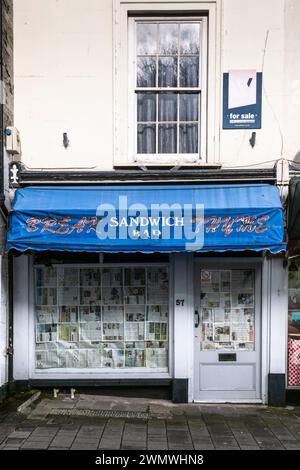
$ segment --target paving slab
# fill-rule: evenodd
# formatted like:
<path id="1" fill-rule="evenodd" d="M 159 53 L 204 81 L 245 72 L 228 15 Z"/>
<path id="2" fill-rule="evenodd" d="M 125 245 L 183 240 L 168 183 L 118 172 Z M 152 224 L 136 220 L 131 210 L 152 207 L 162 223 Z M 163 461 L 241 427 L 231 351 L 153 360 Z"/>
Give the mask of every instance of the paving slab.
<path id="1" fill-rule="evenodd" d="M 67 450 L 121 449 L 150 450 L 208 450 L 212 449 L 229 450 L 262 450 L 266 449 L 277 450 L 300 450 L 300 407 L 273 408 L 255 405 L 219 405 L 191 404 L 177 405 L 166 400 L 120 397 L 109 397 L 76 393 L 75 400 L 61 393 L 56 399 L 46 394 L 42 395 L 39 402 L 31 406 L 27 413 L 17 413 L 15 409 L 6 410 L 0 406 L 0 450 L 32 449 Z M 93 412 L 96 410 L 111 410 L 110 417 Z M 76 410 L 95 410 L 87 415 L 76 415 Z M 129 412 L 126 418 L 118 417 L 118 412 Z M 68 415 L 63 415 L 64 410 L 68 411 Z"/>

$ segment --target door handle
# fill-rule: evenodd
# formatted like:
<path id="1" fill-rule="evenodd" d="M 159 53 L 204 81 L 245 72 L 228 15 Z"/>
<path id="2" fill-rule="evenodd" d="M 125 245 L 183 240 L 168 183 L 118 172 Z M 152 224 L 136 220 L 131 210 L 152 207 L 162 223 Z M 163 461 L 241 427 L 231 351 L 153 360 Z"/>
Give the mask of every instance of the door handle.
<path id="1" fill-rule="evenodd" d="M 196 327 L 194 328 L 198 328 L 199 327 L 200 319 L 200 318 L 198 310 L 195 310 L 195 314 L 197 317 L 197 321 L 194 326 Z"/>

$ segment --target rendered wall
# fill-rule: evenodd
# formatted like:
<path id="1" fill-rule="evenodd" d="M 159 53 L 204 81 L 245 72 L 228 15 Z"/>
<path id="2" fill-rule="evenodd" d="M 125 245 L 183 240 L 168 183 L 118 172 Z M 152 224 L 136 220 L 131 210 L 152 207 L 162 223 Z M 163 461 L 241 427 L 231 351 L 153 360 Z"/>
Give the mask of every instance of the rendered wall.
<path id="1" fill-rule="evenodd" d="M 15 16 L 14 36 L 15 42 L 15 123 L 21 133 L 23 154 L 22 159 L 28 168 L 113 169 L 113 163 L 113 0 L 57 0 L 25 0 L 14 0 Z M 220 146 L 220 160 L 224 166 L 241 166 L 250 165 L 273 166 L 275 160 L 283 156 L 292 160 L 298 151 L 296 116 L 300 108 L 299 90 L 300 76 L 300 64 L 298 51 L 300 46 L 300 5 L 296 0 L 253 0 L 249 2 L 238 0 L 216 0 L 221 27 L 218 57 L 221 69 L 220 86 L 222 82 L 222 73 L 232 69 L 255 69 L 263 72 L 263 104 L 262 129 L 257 131 L 256 145 L 252 149 L 249 143 L 251 130 L 221 130 L 221 100 L 217 105 L 219 116 Z M 67 131 L 70 142 L 69 149 L 64 149 L 62 141 L 62 133 Z M 166 2 L 172 8 L 176 8 L 176 3 Z"/>

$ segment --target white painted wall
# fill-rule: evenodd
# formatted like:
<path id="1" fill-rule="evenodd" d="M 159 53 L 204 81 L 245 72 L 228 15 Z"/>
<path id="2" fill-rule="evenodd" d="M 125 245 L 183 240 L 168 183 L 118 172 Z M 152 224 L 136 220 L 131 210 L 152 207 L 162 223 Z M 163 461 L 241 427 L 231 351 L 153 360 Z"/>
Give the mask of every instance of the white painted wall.
<path id="1" fill-rule="evenodd" d="M 227 165 L 244 165 L 248 163 L 253 164 L 262 162 L 262 166 L 270 166 L 269 161 L 280 158 L 282 151 L 282 138 L 284 118 L 283 114 L 284 82 L 284 0 L 253 0 L 249 2 L 237 0 L 223 0 L 222 41 L 222 66 L 223 72 L 233 69 L 255 69 L 263 72 L 262 130 L 255 130 L 257 145 L 253 148 L 248 144 L 253 130 L 222 130 L 220 152 L 222 162 Z"/>
<path id="2" fill-rule="evenodd" d="M 15 59 L 15 123 L 21 133 L 23 154 L 22 161 L 30 168 L 66 168 L 113 169 L 113 0 L 25 0 L 14 0 Z M 219 58 L 222 73 L 232 69 L 250 69 L 263 70 L 263 108 L 262 129 L 257 131 L 257 144 L 253 150 L 249 144 L 251 130 L 221 130 L 221 103 L 217 106 L 219 115 L 218 124 L 220 132 L 220 160 L 226 166 L 243 166 L 247 164 L 269 166 L 284 153 L 285 158 L 293 159 L 298 152 L 298 119 L 300 108 L 300 27 L 300 5 L 298 0 L 253 0 L 249 2 L 238 0 L 216 0 L 218 14 L 221 22 Z M 68 132 L 70 146 L 66 151 L 62 144 L 62 132 Z M 176 8 L 176 2 L 166 2 L 170 9 Z M 197 3 L 201 9 L 201 0 Z"/>
<path id="3" fill-rule="evenodd" d="M 189 402 L 193 400 L 193 378 L 194 374 L 193 363 L 193 358 L 194 318 L 193 277 L 193 254 L 186 254 L 182 253 L 172 255 L 173 268 L 174 298 L 173 343 L 173 377 L 177 379 L 187 378 L 189 382 L 188 393 Z M 176 299 L 183 300 L 184 304 L 176 305 Z"/>
<path id="4" fill-rule="evenodd" d="M 275 258 L 269 259 L 266 255 L 263 260 L 262 269 L 262 370 L 266 372 L 262 376 L 262 388 L 263 402 L 267 404 L 268 398 L 268 374 L 286 374 L 287 368 L 287 327 L 288 293 L 288 281 L 287 268 L 284 264 L 282 258 Z"/>
<path id="5" fill-rule="evenodd" d="M 284 63 L 285 77 L 284 87 L 285 91 L 284 114 L 284 153 L 289 159 L 300 163 L 299 119 L 300 111 L 300 22 L 300 4 L 299 0 L 285 0 L 285 57 Z"/>
<path id="6" fill-rule="evenodd" d="M 112 61 L 112 0 L 42 0 L 18 0 L 14 2 L 15 56 L 15 124 L 21 132 L 24 163 L 31 168 L 49 167 L 54 168 L 112 168 L 112 78 L 113 74 Z M 70 146 L 66 151 L 62 144 L 62 132 L 67 132 L 70 142 Z"/>
<path id="7" fill-rule="evenodd" d="M 287 266 L 283 266 L 283 259 L 275 258 L 271 260 L 271 282 L 270 305 L 270 373 L 284 374 L 286 370 L 287 360 L 287 339 L 288 335 L 287 328 L 287 317 L 286 313 L 288 308 L 288 277 Z"/>

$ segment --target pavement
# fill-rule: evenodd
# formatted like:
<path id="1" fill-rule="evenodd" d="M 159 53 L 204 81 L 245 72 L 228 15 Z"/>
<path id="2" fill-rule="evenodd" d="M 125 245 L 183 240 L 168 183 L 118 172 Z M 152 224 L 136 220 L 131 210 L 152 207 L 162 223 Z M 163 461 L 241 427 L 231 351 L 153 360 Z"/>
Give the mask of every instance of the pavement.
<path id="1" fill-rule="evenodd" d="M 60 394 L 55 398 L 44 393 L 36 402 L 30 405 L 21 413 L 16 409 L 27 397 L 12 398 L 0 405 L 0 450 L 32 449 L 47 450 L 94 450 L 98 449 L 151 450 L 206 450 L 210 449 L 223 450 L 249 450 L 253 449 L 300 450 L 300 407 L 273 408 L 261 405 L 227 405 L 174 404 L 170 401 L 139 398 L 116 397 L 82 394 L 76 394 L 73 400 L 69 394 Z"/>

